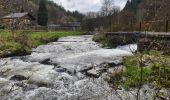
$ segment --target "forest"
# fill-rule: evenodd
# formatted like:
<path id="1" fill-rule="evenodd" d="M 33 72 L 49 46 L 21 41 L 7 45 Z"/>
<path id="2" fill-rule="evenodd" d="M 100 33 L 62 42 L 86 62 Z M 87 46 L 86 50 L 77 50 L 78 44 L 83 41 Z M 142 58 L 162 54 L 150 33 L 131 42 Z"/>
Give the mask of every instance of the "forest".
<path id="1" fill-rule="evenodd" d="M 140 31 L 140 22 L 141 24 L 141 30 L 144 31 L 145 29 L 145 27 L 147 27 L 147 31 L 161 31 L 165 32 L 166 31 L 165 26 L 166 28 L 166 22 L 169 21 L 170 16 L 170 12 L 166 9 L 170 9 L 170 1 L 168 0 L 128 0 L 126 5 L 121 11 L 120 8 L 115 6 L 114 1 L 115 0 L 108 0 L 109 2 L 105 2 L 108 1 L 106 0 L 103 3 L 103 5 L 100 11 L 96 13 L 97 12 L 90 12 L 87 16 L 86 20 L 83 25 L 84 25 L 85 30 L 86 28 L 89 30 L 93 30 L 96 28 L 98 28 L 103 27 L 105 30 L 110 31 Z M 91 24 L 92 24 L 92 26 L 88 26 Z M 161 23 L 161 27 L 160 25 Z"/>

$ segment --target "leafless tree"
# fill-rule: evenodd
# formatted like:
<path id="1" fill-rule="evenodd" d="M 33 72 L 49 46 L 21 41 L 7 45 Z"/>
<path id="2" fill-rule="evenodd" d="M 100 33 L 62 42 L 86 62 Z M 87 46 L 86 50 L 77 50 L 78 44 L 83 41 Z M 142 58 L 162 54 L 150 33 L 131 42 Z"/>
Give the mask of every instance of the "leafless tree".
<path id="1" fill-rule="evenodd" d="M 115 7 L 115 5 L 114 0 L 102 0 L 102 2 L 101 13 L 105 16 L 109 16 L 107 15 L 112 14 Z"/>
<path id="2" fill-rule="evenodd" d="M 112 21 L 114 13 L 115 13 L 119 11 L 119 7 L 115 6 L 115 4 L 114 0 L 102 0 L 101 14 L 101 16 L 109 17 L 109 23 L 110 21 L 109 25 L 110 23 L 109 27 L 110 25 L 110 31 L 112 31 Z"/>

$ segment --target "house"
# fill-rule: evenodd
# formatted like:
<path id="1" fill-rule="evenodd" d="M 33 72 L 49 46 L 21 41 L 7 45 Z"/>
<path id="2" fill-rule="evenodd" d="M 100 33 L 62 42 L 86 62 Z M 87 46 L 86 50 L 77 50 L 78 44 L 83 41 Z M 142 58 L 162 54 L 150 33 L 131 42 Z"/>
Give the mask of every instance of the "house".
<path id="1" fill-rule="evenodd" d="M 80 29 L 81 25 L 81 23 L 79 22 L 66 22 L 61 26 L 64 27 L 65 27 L 73 29 L 73 30 Z"/>
<path id="2" fill-rule="evenodd" d="M 11 28 L 24 29 L 28 29 L 32 27 L 32 26 L 36 24 L 36 21 L 34 20 L 36 20 L 30 13 L 26 12 L 22 13 L 12 13 L 10 14 L 0 18 L 0 25 L 4 26 L 6 28 Z"/>

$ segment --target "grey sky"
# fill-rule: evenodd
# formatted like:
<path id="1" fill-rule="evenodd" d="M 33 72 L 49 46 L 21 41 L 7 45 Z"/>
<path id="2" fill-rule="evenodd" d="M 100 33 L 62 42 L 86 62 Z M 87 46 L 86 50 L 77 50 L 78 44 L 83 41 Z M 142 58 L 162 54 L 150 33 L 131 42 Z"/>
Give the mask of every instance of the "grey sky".
<path id="1" fill-rule="evenodd" d="M 77 10 L 83 13 L 85 13 L 91 11 L 99 11 L 99 10 L 101 7 L 101 0 L 52 0 L 55 1 L 55 2 L 60 4 L 66 9 L 72 11 Z M 121 9 L 122 8 L 125 6 L 127 0 L 115 0 L 115 3 L 118 7 L 119 5 Z"/>

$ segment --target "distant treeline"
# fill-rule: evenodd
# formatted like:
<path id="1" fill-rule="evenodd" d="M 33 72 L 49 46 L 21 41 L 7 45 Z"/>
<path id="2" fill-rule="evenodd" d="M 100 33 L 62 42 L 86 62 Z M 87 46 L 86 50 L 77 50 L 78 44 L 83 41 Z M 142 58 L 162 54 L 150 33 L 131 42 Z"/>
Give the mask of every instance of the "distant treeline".
<path id="1" fill-rule="evenodd" d="M 168 21 L 170 18 L 170 11 L 169 13 L 170 5 L 170 0 L 132 0 L 130 1 L 128 0 L 124 9 L 120 11 L 118 7 L 115 6 L 114 1 L 115 0 L 103 0 L 103 5 L 101 9 L 98 13 L 90 12 L 84 20 L 83 25 L 83 29 L 86 30 L 92 31 L 96 29 L 95 28 L 102 28 L 107 31 L 145 31 L 143 30 L 152 31 L 164 31 L 168 30 L 165 28 L 168 27 L 170 28 L 170 25 L 168 25 Z"/>

